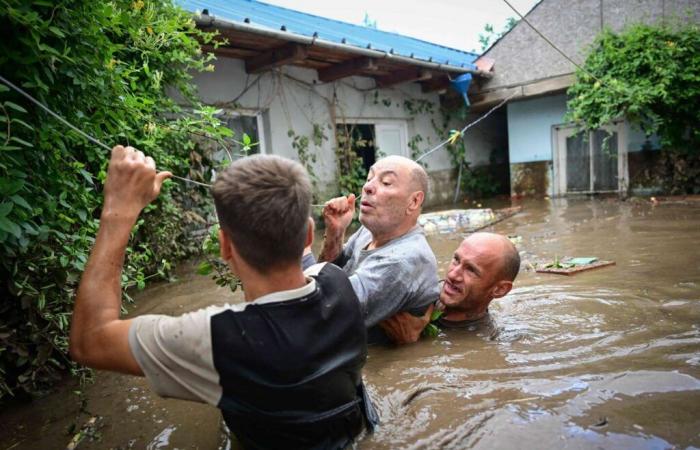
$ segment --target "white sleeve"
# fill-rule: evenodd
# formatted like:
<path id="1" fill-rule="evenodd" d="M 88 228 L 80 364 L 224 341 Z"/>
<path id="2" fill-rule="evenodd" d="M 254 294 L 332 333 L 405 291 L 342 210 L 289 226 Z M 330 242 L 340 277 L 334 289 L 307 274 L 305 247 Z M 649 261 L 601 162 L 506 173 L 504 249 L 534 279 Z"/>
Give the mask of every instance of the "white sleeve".
<path id="1" fill-rule="evenodd" d="M 134 318 L 129 331 L 129 345 L 132 353 L 145 375 L 154 391 L 161 396 L 208 403 L 217 406 L 222 394 L 222 389 L 219 383 L 219 375 L 214 366 L 212 350 L 210 318 L 213 313 L 221 311 L 222 307 L 212 307 L 175 317 L 160 315 L 145 315 Z"/>

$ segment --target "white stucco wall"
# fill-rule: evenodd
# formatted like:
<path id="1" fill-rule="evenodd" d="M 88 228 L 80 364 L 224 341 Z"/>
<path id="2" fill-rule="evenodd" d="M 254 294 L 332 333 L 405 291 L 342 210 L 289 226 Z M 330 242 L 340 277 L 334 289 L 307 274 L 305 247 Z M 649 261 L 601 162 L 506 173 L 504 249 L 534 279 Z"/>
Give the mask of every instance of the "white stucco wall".
<path id="1" fill-rule="evenodd" d="M 317 77 L 317 71 L 286 66 L 281 69 L 263 73 L 256 84 L 259 75 L 246 75 L 242 60 L 220 58 L 215 62 L 215 72 L 194 74 L 194 81 L 198 86 L 201 100 L 205 103 L 233 109 L 243 109 L 249 112 L 261 112 L 264 124 L 264 152 L 276 154 L 298 160 L 287 131 L 291 129 L 298 135 L 313 136 L 313 124 L 319 124 L 328 138 L 320 148 L 309 147 L 318 155 L 314 170 L 319 179 L 319 193 L 322 197 L 336 194 L 336 169 L 333 115 L 337 124 L 344 121 L 367 123 L 405 121 L 407 128 L 407 140 L 419 134 L 424 140 L 418 145 L 421 150 L 431 148 L 439 142 L 431 120 L 441 124 L 438 95 L 434 93 L 422 93 L 419 83 L 405 83 L 391 88 L 375 90 L 373 79 L 353 77 L 326 84 L 314 83 Z M 467 137 L 471 158 L 488 161 L 490 145 L 476 130 Z M 448 153 L 441 149 L 425 159 L 430 173 L 446 172 L 451 168 Z M 428 100 L 433 103 L 433 114 L 420 114 L 413 116 L 404 108 L 404 100 Z M 247 82 L 254 85 L 241 96 Z M 406 154 L 410 156 L 410 149 L 406 149 Z M 387 107 L 384 100 L 392 103 Z"/>

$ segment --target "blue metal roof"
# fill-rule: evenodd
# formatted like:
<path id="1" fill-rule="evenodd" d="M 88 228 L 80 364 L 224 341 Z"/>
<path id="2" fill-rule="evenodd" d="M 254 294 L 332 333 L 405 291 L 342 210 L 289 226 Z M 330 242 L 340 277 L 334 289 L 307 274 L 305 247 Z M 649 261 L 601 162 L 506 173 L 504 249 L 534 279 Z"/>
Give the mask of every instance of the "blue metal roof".
<path id="1" fill-rule="evenodd" d="M 208 10 L 209 14 L 223 20 L 242 23 L 274 30 L 285 30 L 291 33 L 311 37 L 362 48 L 369 48 L 436 63 L 475 68 L 474 63 L 478 55 L 390 32 L 347 23 L 264 3 L 254 0 L 175 0 L 183 9 L 193 12 Z"/>

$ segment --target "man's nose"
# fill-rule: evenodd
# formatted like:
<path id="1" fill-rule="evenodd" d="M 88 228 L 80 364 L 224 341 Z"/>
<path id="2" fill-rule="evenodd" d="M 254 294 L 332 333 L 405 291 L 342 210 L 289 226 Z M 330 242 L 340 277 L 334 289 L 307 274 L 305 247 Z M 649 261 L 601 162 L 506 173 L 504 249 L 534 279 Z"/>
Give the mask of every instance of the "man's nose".
<path id="1" fill-rule="evenodd" d="M 364 185 L 363 186 L 363 192 L 367 193 L 368 194 L 372 194 L 374 191 L 374 186 L 372 182 L 373 181 L 366 181 Z"/>

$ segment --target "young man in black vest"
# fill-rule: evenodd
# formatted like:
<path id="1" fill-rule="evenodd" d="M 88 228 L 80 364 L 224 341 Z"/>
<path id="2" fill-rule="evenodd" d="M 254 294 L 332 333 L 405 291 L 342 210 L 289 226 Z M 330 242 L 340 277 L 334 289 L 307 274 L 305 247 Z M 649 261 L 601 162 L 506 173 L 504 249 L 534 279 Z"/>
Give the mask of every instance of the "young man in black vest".
<path id="1" fill-rule="evenodd" d="M 221 226 L 220 239 L 222 257 L 243 283 L 246 303 L 211 307 L 176 317 L 152 314 L 121 321 L 121 271 L 130 232 L 141 210 L 157 196 L 168 172 L 157 173 L 153 159 L 130 147 L 114 147 L 104 188 L 104 204 L 98 234 L 78 290 L 70 335 L 70 353 L 77 362 L 93 368 L 146 376 L 155 392 L 162 396 L 209 403 L 220 408 L 226 422 L 244 448 L 345 448 L 364 427 L 375 419 L 361 380 L 361 369 L 366 359 L 366 337 L 360 305 L 346 274 L 333 265 L 317 265 L 302 273 L 301 262 L 303 248 L 314 238 L 308 223 L 312 190 L 306 173 L 300 164 L 275 156 L 255 156 L 238 160 L 220 174 L 212 190 Z"/>

